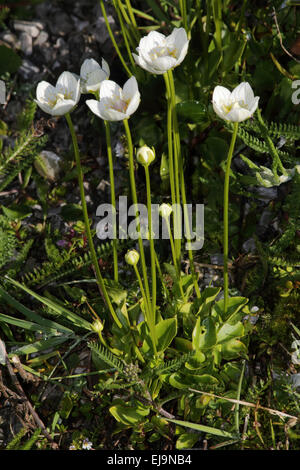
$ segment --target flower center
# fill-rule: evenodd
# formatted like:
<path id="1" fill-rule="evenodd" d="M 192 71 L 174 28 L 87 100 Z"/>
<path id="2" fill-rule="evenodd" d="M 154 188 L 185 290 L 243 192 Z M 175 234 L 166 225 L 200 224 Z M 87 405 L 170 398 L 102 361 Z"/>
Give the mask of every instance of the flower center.
<path id="1" fill-rule="evenodd" d="M 177 49 L 173 46 L 158 46 L 154 48 L 153 48 L 149 54 L 150 59 L 153 60 L 154 60 L 161 57 L 172 57 L 176 59 L 177 55 Z"/>
<path id="2" fill-rule="evenodd" d="M 73 92 L 70 92 L 66 90 L 58 90 L 60 91 L 56 91 L 56 93 L 49 97 L 48 98 L 48 105 L 53 108 L 59 101 L 68 100 L 72 100 L 73 98 Z"/>
<path id="3" fill-rule="evenodd" d="M 123 99 L 118 96 L 114 96 L 110 101 L 108 105 L 108 107 L 122 113 L 126 113 L 130 100 L 131 99 L 125 100 Z"/>

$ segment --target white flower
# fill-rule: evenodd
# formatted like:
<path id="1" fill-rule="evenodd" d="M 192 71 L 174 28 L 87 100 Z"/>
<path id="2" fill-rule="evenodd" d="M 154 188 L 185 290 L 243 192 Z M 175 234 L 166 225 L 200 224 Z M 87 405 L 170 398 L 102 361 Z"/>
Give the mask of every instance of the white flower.
<path id="1" fill-rule="evenodd" d="M 152 149 L 147 146 L 147 145 L 143 145 L 145 146 L 140 147 L 137 152 L 137 160 L 140 164 L 144 166 L 148 166 L 154 161 L 155 157 L 155 153 L 154 148 Z"/>
<path id="2" fill-rule="evenodd" d="M 127 119 L 135 112 L 139 105 L 140 101 L 140 95 L 136 79 L 133 75 L 124 85 L 123 89 L 113 81 L 109 80 L 105 80 L 102 84 L 100 90 L 100 101 L 96 100 L 87 100 L 86 103 L 93 113 L 104 120 L 113 121 L 118 121 Z"/>
<path id="3" fill-rule="evenodd" d="M 77 80 L 71 72 L 63 72 L 58 79 L 55 87 L 45 81 L 40 82 L 37 87 L 36 94 L 36 99 L 35 101 L 43 111 L 54 116 L 64 115 L 72 110 L 78 102 L 80 98 L 80 82 L 78 78 Z"/>
<path id="4" fill-rule="evenodd" d="M 221 86 L 216 86 L 213 93 L 213 106 L 214 110 L 218 116 L 225 120 L 235 122 L 241 122 L 251 117 L 257 109 L 259 97 L 255 97 L 251 87 L 248 82 L 243 82 L 231 92 L 226 88 Z"/>
<path id="5" fill-rule="evenodd" d="M 108 79 L 110 74 L 110 70 L 107 63 L 103 58 L 102 61 L 101 66 L 93 59 L 86 59 L 83 63 L 80 70 L 80 74 L 81 92 L 84 93 L 94 93 L 99 92 L 101 84 L 104 80 Z"/>
<path id="6" fill-rule="evenodd" d="M 137 48 L 138 55 L 133 53 L 133 56 L 137 64 L 142 68 L 153 74 L 164 74 L 167 70 L 172 69 L 180 64 L 184 59 L 187 53 L 189 42 L 186 32 L 184 28 L 174 28 L 171 34 L 167 37 L 156 31 L 152 31 L 146 36 L 141 39 L 139 45 Z"/>

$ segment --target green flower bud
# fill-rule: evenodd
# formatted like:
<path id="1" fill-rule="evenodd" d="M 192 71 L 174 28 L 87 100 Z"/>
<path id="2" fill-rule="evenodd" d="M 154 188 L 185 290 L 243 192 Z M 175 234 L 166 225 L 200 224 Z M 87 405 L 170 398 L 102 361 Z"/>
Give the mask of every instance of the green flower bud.
<path id="1" fill-rule="evenodd" d="M 166 219 L 169 218 L 169 217 L 173 211 L 172 207 L 168 204 L 164 203 L 160 205 L 159 209 L 159 213 L 161 216 L 162 217 Z"/>
<path id="2" fill-rule="evenodd" d="M 104 327 L 102 322 L 98 319 L 92 324 L 92 329 L 97 333 L 101 333 Z"/>
<path id="3" fill-rule="evenodd" d="M 139 254 L 136 250 L 131 250 L 127 252 L 125 256 L 125 261 L 130 265 L 134 266 L 138 263 L 140 255 Z"/>
<path id="4" fill-rule="evenodd" d="M 137 152 L 137 160 L 140 164 L 144 166 L 148 166 L 154 161 L 155 157 L 155 152 L 154 148 L 150 149 L 147 145 L 143 145 L 145 146 L 140 147 Z"/>

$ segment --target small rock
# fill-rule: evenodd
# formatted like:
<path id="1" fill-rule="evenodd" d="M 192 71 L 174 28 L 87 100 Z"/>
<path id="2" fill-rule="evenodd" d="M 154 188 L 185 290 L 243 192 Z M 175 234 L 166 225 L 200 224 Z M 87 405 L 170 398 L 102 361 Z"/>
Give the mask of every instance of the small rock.
<path id="1" fill-rule="evenodd" d="M 15 47 L 13 48 L 19 49 L 20 47 L 20 42 L 17 37 L 16 35 L 9 31 L 5 31 L 0 35 L 0 39 L 6 43 L 10 46 Z"/>
<path id="2" fill-rule="evenodd" d="M 46 43 L 49 37 L 48 33 L 45 31 L 41 31 L 37 38 L 36 38 L 34 42 L 34 46 L 41 46 Z"/>
<path id="3" fill-rule="evenodd" d="M 26 32 L 22 32 L 20 35 L 20 46 L 22 51 L 26 56 L 30 56 L 32 53 L 33 48 L 32 43 L 32 36 L 30 35 Z"/>
<path id="4" fill-rule="evenodd" d="M 28 33 L 32 38 L 36 38 L 44 27 L 44 25 L 40 22 L 31 21 L 27 21 L 15 20 L 13 24 L 15 30 Z"/>
<path id="5" fill-rule="evenodd" d="M 30 61 L 28 59 L 24 59 L 22 64 L 18 72 L 20 73 L 21 77 L 25 79 L 26 80 L 30 78 L 32 78 L 32 76 L 39 73 L 40 71 L 40 69 Z"/>
<path id="6" fill-rule="evenodd" d="M 53 152 L 49 151 L 42 151 L 36 159 L 34 164 L 37 171 L 40 175 L 51 181 L 56 181 L 59 175 L 61 168 L 61 159 L 58 155 Z"/>

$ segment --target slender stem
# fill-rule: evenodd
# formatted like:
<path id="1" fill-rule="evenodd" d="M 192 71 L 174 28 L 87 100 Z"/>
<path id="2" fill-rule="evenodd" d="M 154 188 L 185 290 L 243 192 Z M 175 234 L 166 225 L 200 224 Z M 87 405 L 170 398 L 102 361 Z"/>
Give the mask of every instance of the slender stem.
<path id="1" fill-rule="evenodd" d="M 229 188 L 230 170 L 232 157 L 237 135 L 238 127 L 238 122 L 235 122 L 229 150 L 227 158 L 224 186 L 224 217 L 223 240 L 224 262 L 224 313 L 228 312 L 227 311 L 228 305 L 228 221 L 229 199 Z"/>
<path id="2" fill-rule="evenodd" d="M 168 144 L 168 151 L 170 184 L 171 193 L 171 197 L 172 205 L 176 203 L 174 175 L 174 166 L 173 155 L 172 132 L 172 115 L 171 96 L 169 82 L 167 73 L 163 74 L 165 82 L 167 95 L 168 106 L 167 115 L 167 122 Z"/>
<path id="3" fill-rule="evenodd" d="M 151 199 L 151 192 L 150 179 L 149 170 L 148 166 L 145 166 L 146 185 L 147 197 L 147 203 L 149 234 L 150 249 L 151 261 L 151 266 L 152 288 L 152 308 L 154 319 L 156 314 L 156 277 L 155 256 L 155 252 L 154 241 L 152 237 L 153 236 L 152 231 L 152 222 Z"/>
<path id="4" fill-rule="evenodd" d="M 183 291 L 182 284 L 181 274 L 180 265 L 178 265 L 176 257 L 176 254 L 174 242 L 170 225 L 169 219 L 166 218 L 165 220 L 167 227 L 169 235 L 170 242 L 172 255 L 173 259 L 173 262 L 176 270 L 180 292 L 182 296 L 183 300 L 185 300 L 185 296 Z"/>
<path id="5" fill-rule="evenodd" d="M 180 175 L 180 183 L 181 195 L 183 204 L 184 218 L 187 235 L 188 242 L 190 242 L 190 233 L 189 218 L 187 210 L 187 203 L 185 186 L 183 165 L 182 161 L 180 143 L 180 137 L 177 118 L 175 98 L 175 88 L 173 76 L 171 69 L 168 73 L 170 87 L 173 104 L 173 118 L 174 140 L 174 152 L 176 155 L 178 162 L 178 175 Z M 188 253 L 189 257 L 191 270 L 195 291 L 198 298 L 201 297 L 194 266 L 193 254 L 191 249 L 188 249 Z M 180 255 L 179 262 L 182 260 Z"/>
<path id="6" fill-rule="evenodd" d="M 132 198 L 134 204 L 136 208 L 137 231 L 140 231 L 139 217 L 137 207 L 138 202 L 137 199 L 137 194 L 135 181 L 134 168 L 133 151 L 133 147 L 131 135 L 129 126 L 127 118 L 123 121 L 127 139 L 129 152 L 129 169 Z M 144 281 L 146 294 L 149 305 L 150 312 L 151 310 L 150 294 L 145 257 L 143 243 L 141 236 L 139 236 L 138 241 L 141 258 L 141 262 Z"/>
<path id="7" fill-rule="evenodd" d="M 187 22 L 187 17 L 186 4 L 186 0 L 179 0 L 180 9 L 182 20 L 183 26 L 186 31 L 188 31 Z"/>
<path id="8" fill-rule="evenodd" d="M 152 317 L 151 312 L 148 301 L 147 296 L 145 292 L 140 274 L 136 265 L 133 265 L 138 280 L 145 306 L 145 311 L 146 321 L 148 325 L 149 328 L 154 350 L 155 355 L 157 354 L 156 343 L 156 339 L 155 324 Z"/>
<path id="9" fill-rule="evenodd" d="M 172 89 L 170 77 L 171 71 L 167 71 L 165 75 L 166 75 L 166 86 L 168 98 L 168 135 L 169 155 L 170 153 L 170 148 L 173 147 L 172 151 L 173 181 L 174 189 L 174 193 L 172 200 L 172 204 L 174 204 L 173 198 L 174 197 L 178 210 L 173 210 L 173 216 L 174 228 L 176 234 L 179 230 L 180 220 L 180 215 L 179 211 L 180 203 L 179 178 L 178 157 L 177 148 L 175 142 L 174 117 L 176 101 L 175 96 L 175 89 Z M 175 245 L 177 264 L 181 265 L 180 264 L 181 260 L 181 239 L 175 237 Z M 172 139 L 172 132 L 174 137 L 174 142 Z M 171 188 L 171 195 L 172 193 L 172 186 Z M 171 176 L 171 170 L 170 172 L 170 178 Z"/>
<path id="10" fill-rule="evenodd" d="M 119 48 L 115 40 L 114 35 L 110 26 L 107 16 L 103 0 L 100 0 L 100 5 L 107 29 L 112 42 L 122 64 L 128 75 L 130 77 L 133 75 L 127 66 L 125 61 Z"/>
<path id="11" fill-rule="evenodd" d="M 121 14 L 119 6 L 121 2 L 114 0 L 113 1 L 114 7 L 117 13 L 122 33 L 124 40 L 125 45 L 129 59 L 134 69 L 136 68 L 136 65 L 132 56 L 132 55 L 129 43 L 130 41 L 132 47 L 135 48 L 135 46 L 132 42 L 129 34 L 125 27 L 122 15 Z"/>
<path id="12" fill-rule="evenodd" d="M 74 151 L 78 175 L 78 179 L 84 220 L 87 237 L 89 246 L 97 280 L 100 290 L 103 295 L 108 308 L 114 320 L 120 329 L 122 326 L 116 314 L 112 305 L 105 286 L 104 281 L 102 277 L 91 233 L 86 202 L 85 197 L 83 181 L 83 174 L 80 159 L 78 144 L 77 139 L 71 118 L 69 112 L 65 116 L 70 130 Z"/>
<path id="13" fill-rule="evenodd" d="M 117 242 L 116 218 L 116 208 L 115 187 L 114 176 L 113 165 L 113 161 L 111 145 L 110 127 L 108 121 L 104 120 L 106 136 L 107 151 L 109 166 L 110 185 L 111 191 L 111 204 L 113 208 L 113 251 L 114 273 L 114 280 L 118 283 L 118 265 Z"/>
<path id="14" fill-rule="evenodd" d="M 134 26 L 136 33 L 137 31 L 138 36 L 140 36 L 137 25 L 134 14 L 130 1 L 131 0 L 125 0 L 126 5 L 128 10 L 129 16 L 133 26 Z"/>

